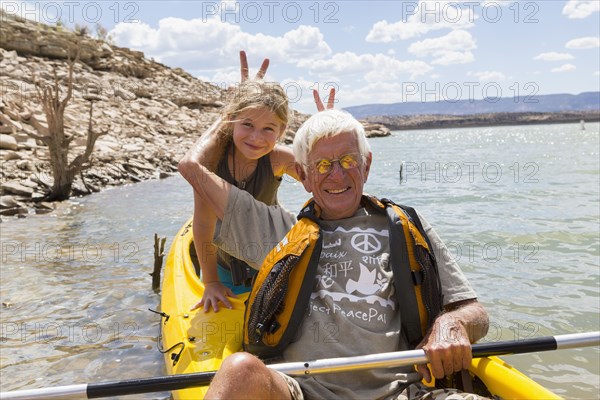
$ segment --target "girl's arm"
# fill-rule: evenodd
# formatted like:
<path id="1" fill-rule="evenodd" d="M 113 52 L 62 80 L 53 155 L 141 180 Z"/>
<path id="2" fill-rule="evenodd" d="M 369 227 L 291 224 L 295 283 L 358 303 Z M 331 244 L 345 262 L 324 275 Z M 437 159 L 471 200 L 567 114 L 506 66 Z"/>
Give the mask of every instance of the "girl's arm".
<path id="1" fill-rule="evenodd" d="M 198 258 L 202 274 L 202 280 L 204 284 L 204 294 L 202 299 L 190 309 L 194 310 L 204 306 L 204 311 L 208 312 L 212 306 L 215 312 L 219 311 L 218 302 L 221 301 L 228 309 L 233 307 L 226 296 L 235 297 L 231 290 L 220 282 L 217 270 L 217 247 L 213 244 L 213 240 L 217 217 L 206 201 L 202 201 L 201 197 L 194 191 L 194 207 L 193 228 L 194 244 Z"/>
<path id="2" fill-rule="evenodd" d="M 288 147 L 277 144 L 274 148 L 270 155 L 271 164 L 273 172 L 275 176 L 280 177 L 285 174 L 289 175 L 295 179 L 299 180 L 295 167 L 295 159 L 292 150 Z"/>
<path id="3" fill-rule="evenodd" d="M 221 127 L 221 118 L 218 118 L 199 138 L 186 153 L 180 161 L 178 165 L 178 169 L 182 176 L 193 186 L 196 176 L 196 167 L 199 163 L 205 166 L 211 171 L 215 171 L 219 160 L 224 150 L 222 145 L 219 141 L 219 137 L 218 133 Z"/>

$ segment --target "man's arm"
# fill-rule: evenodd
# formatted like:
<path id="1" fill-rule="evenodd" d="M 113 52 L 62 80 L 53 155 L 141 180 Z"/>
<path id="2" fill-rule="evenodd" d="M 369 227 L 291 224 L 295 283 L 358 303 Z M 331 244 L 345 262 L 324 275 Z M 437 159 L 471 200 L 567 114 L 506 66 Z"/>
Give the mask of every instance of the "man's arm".
<path id="1" fill-rule="evenodd" d="M 445 308 L 445 311 L 437 317 L 429 332 L 417 348 L 423 348 L 430 361 L 431 371 L 436 378 L 440 379 L 453 373 L 469 367 L 472 359 L 471 344 L 484 337 L 487 333 L 489 325 L 489 317 L 483 306 L 475 299 L 448 304 Z M 431 374 L 426 365 L 419 365 L 417 368 L 427 382 L 431 382 Z"/>

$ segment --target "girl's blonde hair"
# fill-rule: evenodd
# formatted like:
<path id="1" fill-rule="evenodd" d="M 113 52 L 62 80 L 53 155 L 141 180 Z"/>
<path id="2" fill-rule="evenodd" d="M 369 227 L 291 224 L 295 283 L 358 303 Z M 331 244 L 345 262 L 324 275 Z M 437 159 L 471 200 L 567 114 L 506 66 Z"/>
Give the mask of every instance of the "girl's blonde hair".
<path id="1" fill-rule="evenodd" d="M 278 83 L 272 82 L 266 82 L 262 80 L 246 80 L 231 90 L 228 96 L 227 102 L 222 111 L 222 124 L 221 128 L 222 138 L 229 141 L 233 135 L 233 125 L 238 119 L 238 115 L 245 111 L 265 107 L 272 112 L 280 119 L 282 124 L 280 137 L 282 135 L 289 121 L 289 109 L 288 98 L 284 90 Z"/>

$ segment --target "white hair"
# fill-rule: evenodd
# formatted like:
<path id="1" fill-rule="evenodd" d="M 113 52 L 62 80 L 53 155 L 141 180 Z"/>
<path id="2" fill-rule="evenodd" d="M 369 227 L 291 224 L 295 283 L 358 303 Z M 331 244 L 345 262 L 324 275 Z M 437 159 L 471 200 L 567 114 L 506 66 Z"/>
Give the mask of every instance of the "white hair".
<path id="1" fill-rule="evenodd" d="M 303 123 L 296 133 L 293 143 L 293 152 L 297 162 L 306 165 L 308 161 L 308 155 L 317 141 L 323 138 L 329 138 L 344 133 L 352 133 L 357 139 L 359 153 L 366 157 L 370 151 L 370 147 L 366 137 L 363 125 L 347 112 L 333 109 L 316 113 Z"/>

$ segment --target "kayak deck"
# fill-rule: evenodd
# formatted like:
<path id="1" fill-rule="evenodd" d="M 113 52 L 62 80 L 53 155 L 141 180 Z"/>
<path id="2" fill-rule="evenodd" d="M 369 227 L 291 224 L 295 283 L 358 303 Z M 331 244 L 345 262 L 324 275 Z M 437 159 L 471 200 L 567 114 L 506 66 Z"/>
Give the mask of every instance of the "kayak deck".
<path id="1" fill-rule="evenodd" d="M 169 318 L 164 318 L 161 325 L 162 335 L 162 345 L 168 374 L 179 374 L 217 370 L 226 357 L 241 349 L 245 303 L 248 294 L 241 295 L 232 300 L 232 309 L 221 308 L 218 312 L 211 311 L 206 313 L 202 310 L 189 311 L 190 307 L 202 298 L 203 288 L 190 255 L 190 248 L 193 244 L 192 223 L 190 219 L 177 234 L 171 246 L 165 266 L 161 299 L 161 309 Z M 513 367 L 496 357 L 486 357 L 473 360 L 469 370 L 474 379 L 475 387 L 481 386 L 490 393 L 483 394 L 503 399 L 561 399 L 557 395 L 546 389 Z M 173 399 L 202 399 L 208 387 L 189 388 L 172 392 Z"/>

